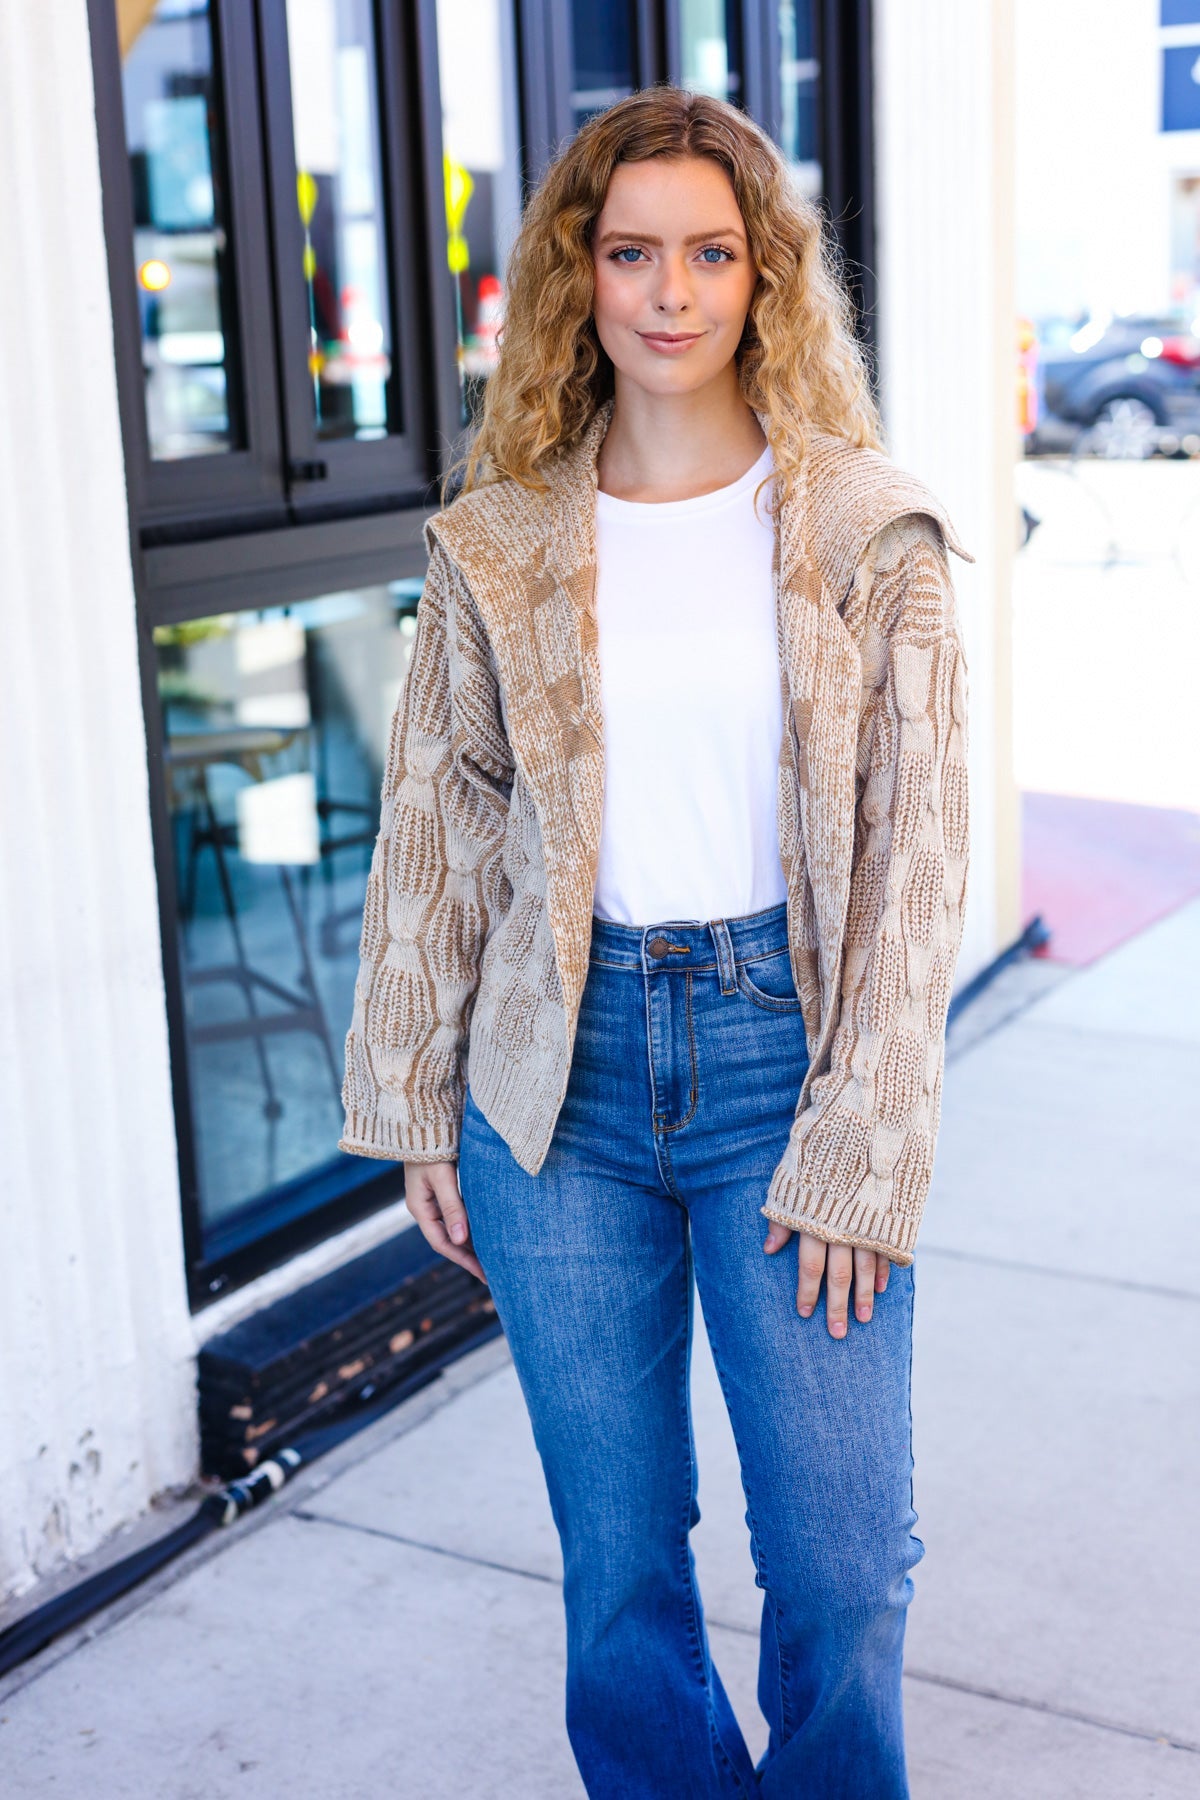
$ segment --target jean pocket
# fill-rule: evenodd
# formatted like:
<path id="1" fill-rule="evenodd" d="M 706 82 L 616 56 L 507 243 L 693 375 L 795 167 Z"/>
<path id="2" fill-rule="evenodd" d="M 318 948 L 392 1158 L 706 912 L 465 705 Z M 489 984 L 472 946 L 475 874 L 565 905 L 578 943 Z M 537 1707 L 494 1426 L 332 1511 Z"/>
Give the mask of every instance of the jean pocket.
<path id="1" fill-rule="evenodd" d="M 742 992 L 756 1004 L 767 1010 L 792 1013 L 801 1011 L 801 1002 L 796 990 L 791 967 L 789 952 L 785 949 L 746 961 L 737 966 L 737 981 Z"/>

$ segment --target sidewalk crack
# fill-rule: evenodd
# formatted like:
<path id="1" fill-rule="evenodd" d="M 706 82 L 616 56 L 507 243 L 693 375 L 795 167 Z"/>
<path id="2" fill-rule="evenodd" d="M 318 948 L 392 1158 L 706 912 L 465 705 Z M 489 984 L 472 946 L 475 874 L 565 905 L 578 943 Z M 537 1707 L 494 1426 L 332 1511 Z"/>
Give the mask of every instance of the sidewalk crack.
<path id="1" fill-rule="evenodd" d="M 454 1549 L 404 1534 L 324 1514 L 307 1507 L 300 1507 L 290 1511 L 290 1516 L 302 1521 L 321 1524 L 382 1539 L 388 1542 L 417 1549 L 468 1565 L 489 1569 L 558 1588 L 562 1586 L 561 1578 L 489 1558 Z"/>
<path id="2" fill-rule="evenodd" d="M 1191 1754 L 1200 1755 L 1200 1743 L 1147 1728 L 1130 1725 L 1103 1715 L 1063 1706 L 906 1665 L 903 1671 L 904 1678 L 926 1685 L 943 1688 L 993 1702 L 1066 1720 L 1093 1728 Z M 758 1639 L 760 1629 L 718 1619 L 708 1613 L 707 1622 L 709 1629 L 726 1631 L 744 1637 Z"/>
<path id="3" fill-rule="evenodd" d="M 1175 1737 L 1168 1733 L 1131 1725 L 1100 1714 L 1093 1714 L 1077 1708 L 1066 1707 L 924 1670 L 907 1667 L 903 1671 L 906 1678 L 925 1684 L 960 1692 L 1002 1704 L 1076 1722 L 1093 1728 L 1200 1756 L 1200 1743 Z"/>
<path id="4" fill-rule="evenodd" d="M 1172 1288 L 1166 1285 L 1025 1262 L 981 1252 L 973 1252 L 926 1243 L 921 1245 L 918 1254 L 1005 1269 L 1018 1273 L 1045 1276 L 1090 1285 L 1096 1285 L 1141 1294 L 1148 1297 L 1187 1301 L 1194 1304 L 1200 1301 L 1200 1294 L 1188 1290 Z"/>

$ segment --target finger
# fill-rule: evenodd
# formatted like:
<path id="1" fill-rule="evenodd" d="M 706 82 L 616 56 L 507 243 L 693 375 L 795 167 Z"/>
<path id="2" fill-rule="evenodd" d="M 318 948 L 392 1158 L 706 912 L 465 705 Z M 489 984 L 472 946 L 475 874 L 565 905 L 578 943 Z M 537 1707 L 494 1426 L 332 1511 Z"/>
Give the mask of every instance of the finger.
<path id="1" fill-rule="evenodd" d="M 457 1178 L 457 1166 L 450 1161 L 418 1167 L 417 1192 L 425 1196 L 429 1206 L 436 1210 L 454 1244 L 463 1245 L 469 1241 L 469 1225 Z"/>
<path id="2" fill-rule="evenodd" d="M 793 1234 L 791 1230 L 775 1221 L 771 1221 L 766 1240 L 763 1245 L 763 1250 L 768 1254 L 775 1253 L 789 1241 Z"/>
<path id="3" fill-rule="evenodd" d="M 874 1288 L 877 1294 L 885 1291 L 887 1287 L 891 1264 L 890 1260 L 884 1253 L 877 1253 Z"/>
<path id="4" fill-rule="evenodd" d="M 473 1248 L 465 1207 L 459 1202 L 443 1202 L 441 1228 L 448 1237 L 448 1246 L 440 1252 L 461 1266 L 468 1269 L 481 1280 L 487 1280 Z"/>
<path id="5" fill-rule="evenodd" d="M 877 1259 L 875 1251 L 855 1247 L 853 1256 L 855 1283 L 855 1316 L 864 1323 L 872 1318 Z"/>
<path id="6" fill-rule="evenodd" d="M 459 1246 L 467 1245 L 470 1237 L 470 1230 L 466 1209 L 457 1185 L 457 1181 L 452 1177 L 450 1181 L 438 1184 L 436 1188 L 436 1198 L 443 1221 L 452 1241 Z"/>
<path id="7" fill-rule="evenodd" d="M 487 1276 L 477 1256 L 470 1250 L 461 1250 L 452 1247 L 452 1252 L 446 1252 L 447 1258 L 461 1267 L 482 1283 L 487 1286 Z"/>
<path id="8" fill-rule="evenodd" d="M 481 1281 L 486 1283 L 486 1276 L 479 1260 L 469 1245 L 460 1247 L 452 1241 L 440 1216 L 434 1210 L 423 1216 L 417 1216 L 417 1223 L 426 1239 L 439 1255 L 465 1269 Z"/>
<path id="9" fill-rule="evenodd" d="M 847 1331 L 849 1298 L 853 1268 L 853 1253 L 849 1246 L 838 1244 L 828 1246 L 826 1275 L 827 1307 L 827 1326 L 830 1334 L 836 1338 L 844 1337 Z"/>
<path id="10" fill-rule="evenodd" d="M 826 1260 L 826 1247 L 825 1242 L 801 1231 L 799 1243 L 799 1275 L 797 1299 L 797 1309 L 803 1318 L 810 1316 L 815 1309 Z"/>
<path id="11" fill-rule="evenodd" d="M 426 1240 L 437 1253 L 465 1269 L 481 1281 L 486 1282 L 486 1275 L 471 1245 L 468 1232 L 463 1242 L 457 1244 L 452 1238 L 445 1219 L 445 1210 L 452 1205 L 444 1185 L 423 1171 L 419 1174 L 406 1175 L 405 1203 Z M 466 1215 L 459 1196 L 452 1169 L 450 1176 L 462 1221 L 466 1225 Z"/>
<path id="12" fill-rule="evenodd" d="M 456 1163 L 437 1164 L 430 1172 L 432 1183 L 444 1230 L 448 1235 L 453 1247 L 442 1252 L 451 1260 L 468 1270 L 483 1282 L 487 1279 L 475 1252 L 470 1233 L 469 1219 L 458 1181 Z"/>

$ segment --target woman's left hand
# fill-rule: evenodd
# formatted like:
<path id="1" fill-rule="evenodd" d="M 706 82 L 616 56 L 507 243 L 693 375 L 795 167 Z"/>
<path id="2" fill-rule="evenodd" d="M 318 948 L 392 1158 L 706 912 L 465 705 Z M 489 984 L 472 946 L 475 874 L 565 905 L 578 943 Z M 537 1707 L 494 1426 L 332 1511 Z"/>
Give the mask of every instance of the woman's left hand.
<path id="1" fill-rule="evenodd" d="M 856 1318 L 865 1324 L 872 1316 L 874 1296 L 886 1290 L 891 1262 L 884 1254 L 840 1244 L 828 1244 L 816 1237 L 802 1231 L 799 1235 L 799 1277 L 796 1308 L 803 1318 L 810 1316 L 816 1305 L 823 1273 L 826 1278 L 827 1329 L 836 1339 L 845 1336 L 848 1326 L 848 1307 L 852 1283 L 854 1288 Z M 793 1236 L 793 1231 L 772 1220 L 763 1249 L 768 1254 L 778 1253 Z"/>

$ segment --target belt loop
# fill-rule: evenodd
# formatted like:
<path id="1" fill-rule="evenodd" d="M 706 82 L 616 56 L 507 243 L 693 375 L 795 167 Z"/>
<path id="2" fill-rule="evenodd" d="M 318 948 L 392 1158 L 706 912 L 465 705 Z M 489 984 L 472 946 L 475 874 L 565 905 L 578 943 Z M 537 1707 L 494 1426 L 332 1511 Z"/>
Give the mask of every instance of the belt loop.
<path id="1" fill-rule="evenodd" d="M 723 918 L 710 921 L 709 928 L 716 951 L 722 994 L 730 994 L 736 991 L 736 974 L 732 939 L 726 922 Z"/>

